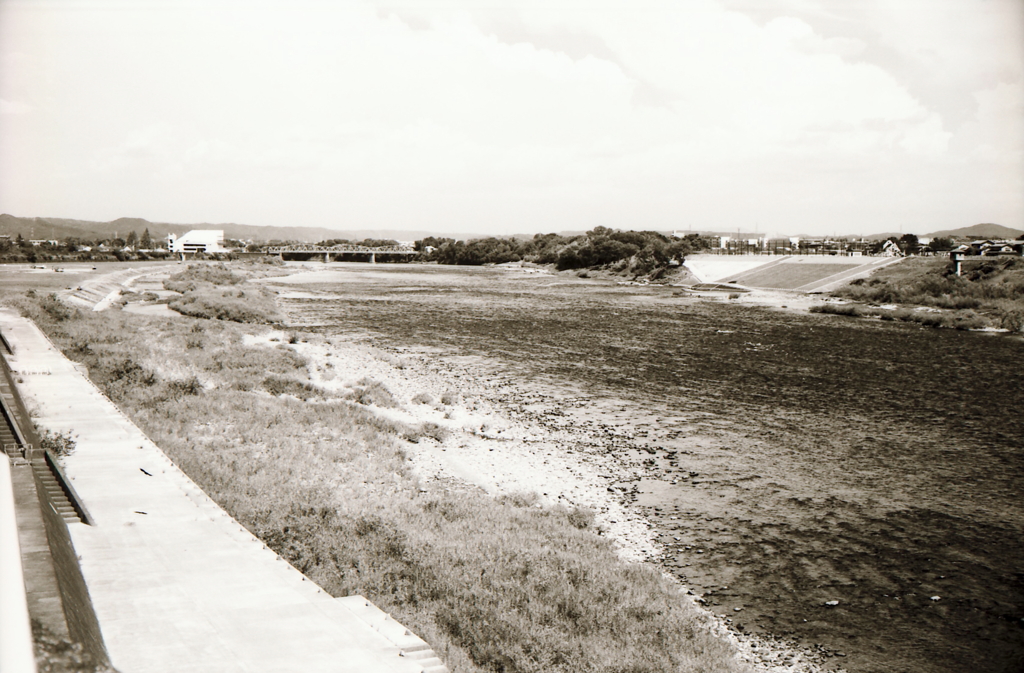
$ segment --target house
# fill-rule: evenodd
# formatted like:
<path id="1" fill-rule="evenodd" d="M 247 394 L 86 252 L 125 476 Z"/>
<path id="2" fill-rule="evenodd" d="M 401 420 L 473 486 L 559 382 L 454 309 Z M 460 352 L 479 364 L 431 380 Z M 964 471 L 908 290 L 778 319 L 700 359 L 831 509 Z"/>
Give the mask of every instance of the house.
<path id="1" fill-rule="evenodd" d="M 897 243 L 890 239 L 884 242 L 878 254 L 884 257 L 901 257 L 905 255 L 900 249 Z"/>
<path id="2" fill-rule="evenodd" d="M 208 253 L 225 252 L 229 251 L 224 246 L 224 230 L 193 230 L 179 237 L 172 233 L 167 235 L 168 250 L 174 253 L 190 253 L 194 254 L 199 252 Z"/>
<path id="3" fill-rule="evenodd" d="M 984 256 L 1015 255 L 1019 256 L 1024 255 L 1024 241 L 996 240 L 988 239 L 974 241 L 961 245 L 951 252 L 970 256 L 977 255 Z"/>

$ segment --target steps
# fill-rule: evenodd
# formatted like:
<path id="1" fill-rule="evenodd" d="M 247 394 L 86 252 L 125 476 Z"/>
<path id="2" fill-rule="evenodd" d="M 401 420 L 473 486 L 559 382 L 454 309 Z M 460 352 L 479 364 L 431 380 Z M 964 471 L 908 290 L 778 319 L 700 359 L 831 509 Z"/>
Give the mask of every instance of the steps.
<path id="1" fill-rule="evenodd" d="M 62 486 L 48 465 L 44 460 L 33 461 L 32 467 L 40 483 L 45 490 L 48 499 L 52 506 L 61 516 L 66 523 L 72 523 L 83 522 Z"/>
<path id="2" fill-rule="evenodd" d="M 102 310 L 108 307 L 110 303 L 133 278 L 144 273 L 140 270 L 129 268 L 84 281 L 81 285 L 71 290 L 63 292 L 62 296 L 73 303 L 98 310 Z"/>
<path id="3" fill-rule="evenodd" d="M 423 668 L 424 673 L 448 673 L 448 669 L 428 644 L 360 594 L 351 596 L 334 598 L 332 602 L 338 606 L 342 606 L 401 649 L 402 656 L 413 661 Z"/>

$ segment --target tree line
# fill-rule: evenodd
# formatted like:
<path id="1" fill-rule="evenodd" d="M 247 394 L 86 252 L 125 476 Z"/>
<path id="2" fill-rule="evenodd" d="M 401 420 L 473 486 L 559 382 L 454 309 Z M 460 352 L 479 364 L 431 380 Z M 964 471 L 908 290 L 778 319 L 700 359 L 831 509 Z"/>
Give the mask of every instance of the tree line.
<path id="1" fill-rule="evenodd" d="M 32 263 L 48 261 L 125 261 L 161 258 L 168 253 L 152 238 L 147 228 L 141 236 L 132 230 L 126 237 L 116 237 L 104 239 L 87 239 L 76 237 L 68 237 L 61 240 L 47 240 L 32 242 L 19 233 L 13 238 L 5 236 L 0 238 L 0 262 L 25 262 Z"/>
<path id="2" fill-rule="evenodd" d="M 617 271 L 628 271 L 638 274 L 647 274 L 659 268 L 682 263 L 687 255 L 710 246 L 709 240 L 694 233 L 679 240 L 654 231 L 619 231 L 604 227 L 597 227 L 581 235 L 538 234 L 530 239 L 492 237 L 464 241 L 447 238 L 428 237 L 415 242 L 415 249 L 422 253 L 421 259 L 446 264 L 467 265 L 497 264 L 523 261 L 541 264 L 554 264 L 559 270 L 599 267 L 610 267 Z"/>

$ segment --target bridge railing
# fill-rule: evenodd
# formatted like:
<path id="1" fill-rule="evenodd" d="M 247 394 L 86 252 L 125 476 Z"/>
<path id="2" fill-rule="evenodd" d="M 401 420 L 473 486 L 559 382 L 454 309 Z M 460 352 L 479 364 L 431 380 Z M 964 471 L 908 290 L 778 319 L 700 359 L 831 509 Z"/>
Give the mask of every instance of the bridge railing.
<path id="1" fill-rule="evenodd" d="M 293 252 L 327 253 L 336 252 L 381 253 L 389 253 L 414 254 L 419 253 L 414 248 L 406 246 L 393 246 L 371 247 L 355 245 L 347 246 L 332 246 L 328 247 L 311 245 L 295 245 L 293 246 L 275 246 L 267 248 L 267 252 L 274 254 Z"/>

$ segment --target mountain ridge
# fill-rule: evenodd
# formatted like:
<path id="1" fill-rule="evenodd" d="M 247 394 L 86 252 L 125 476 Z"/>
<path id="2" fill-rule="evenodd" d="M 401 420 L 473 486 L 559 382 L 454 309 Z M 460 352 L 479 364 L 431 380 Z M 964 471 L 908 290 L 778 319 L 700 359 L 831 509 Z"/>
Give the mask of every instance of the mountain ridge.
<path id="1" fill-rule="evenodd" d="M 155 222 L 135 217 L 123 217 L 107 222 L 51 217 L 20 217 L 4 213 L 0 215 L 0 235 L 21 236 L 30 239 L 63 239 L 71 237 L 83 239 L 103 239 L 117 236 L 124 237 L 133 230 L 140 236 L 147 228 L 153 240 L 164 240 L 169 233 L 180 235 L 194 229 L 219 229 L 224 231 L 226 239 L 272 241 L 294 240 L 313 242 L 330 239 L 362 240 L 368 238 L 389 239 L 407 241 L 419 240 L 430 236 L 463 240 L 486 238 L 487 234 L 457 234 L 410 230 L 382 229 L 343 230 L 318 227 L 257 226 L 234 223 L 208 223 L 180 224 Z M 919 235 L 925 237 L 1016 238 L 1024 232 L 993 223 L 981 223 L 970 226 Z M 739 239 L 759 237 L 757 233 L 741 233 L 704 230 L 684 232 L 715 236 L 731 236 Z M 869 240 L 879 240 L 903 234 L 892 232 L 859 236 L 844 236 L 844 238 L 863 238 Z M 533 238 L 528 234 L 512 234 L 499 236 L 503 238 Z M 575 232 L 559 232 L 563 235 L 583 234 Z M 818 238 L 801 234 L 800 238 Z"/>

